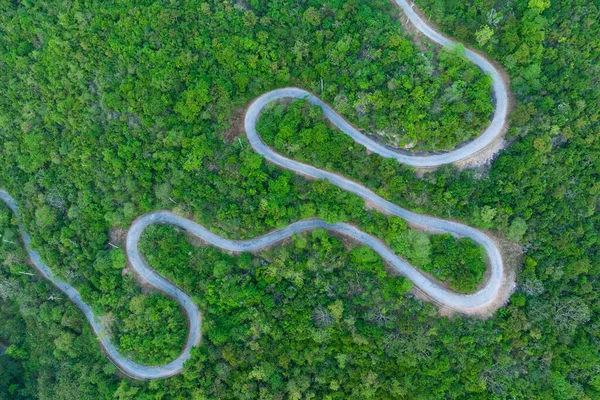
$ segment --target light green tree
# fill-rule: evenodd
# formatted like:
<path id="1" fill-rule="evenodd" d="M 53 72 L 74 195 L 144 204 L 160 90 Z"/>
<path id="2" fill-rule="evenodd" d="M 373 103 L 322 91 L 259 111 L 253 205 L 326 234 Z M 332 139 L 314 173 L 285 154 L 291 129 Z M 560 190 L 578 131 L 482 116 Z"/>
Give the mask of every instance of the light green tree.
<path id="1" fill-rule="evenodd" d="M 303 17 L 304 21 L 316 27 L 320 25 L 321 23 L 321 17 L 319 11 L 313 7 L 310 7 L 304 12 Z"/>
<path id="2" fill-rule="evenodd" d="M 483 25 L 480 29 L 476 31 L 475 35 L 477 41 L 480 46 L 484 46 L 493 36 L 495 32 L 487 25 Z"/>
<path id="3" fill-rule="evenodd" d="M 538 9 L 540 13 L 541 12 L 550 7 L 551 3 L 550 0 L 529 0 L 528 5 L 529 8 L 534 9 Z"/>
<path id="4" fill-rule="evenodd" d="M 527 224 L 523 218 L 517 217 L 512 222 L 509 228 L 507 236 L 510 240 L 520 241 L 526 232 L 527 228 Z"/>

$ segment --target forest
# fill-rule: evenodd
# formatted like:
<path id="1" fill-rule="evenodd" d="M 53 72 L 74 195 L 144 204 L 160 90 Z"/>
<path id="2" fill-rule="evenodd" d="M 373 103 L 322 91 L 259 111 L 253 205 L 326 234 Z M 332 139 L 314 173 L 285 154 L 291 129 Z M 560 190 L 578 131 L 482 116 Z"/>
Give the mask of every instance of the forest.
<path id="1" fill-rule="evenodd" d="M 507 71 L 515 98 L 506 147 L 490 165 L 470 171 L 448 166 L 424 173 L 369 154 L 323 122 L 321 115 L 302 102 L 276 105 L 259 120 L 261 134 L 274 148 L 294 158 L 344 174 L 410 210 L 465 222 L 523 247 L 523 265 L 517 272 L 517 289 L 508 304 L 487 320 L 440 315 L 436 307 L 413 296 L 409 280 L 393 275 L 373 252 L 322 231 L 304 234 L 259 254 L 231 255 L 189 240 L 184 233 L 169 227 L 153 227 L 144 234 L 142 251 L 151 265 L 191 295 L 203 313 L 203 338 L 181 375 L 169 379 L 140 382 L 123 377 L 102 352 L 82 313 L 28 266 L 12 213 L 0 205 L 0 342 L 8 346 L 0 360 L 0 399 L 313 398 L 539 398 L 571 399 L 600 397 L 599 311 L 600 237 L 600 44 L 600 9 L 590 0 L 416 0 L 416 5 L 448 35 L 488 55 Z M 468 241 L 417 232 L 366 207 L 360 199 L 322 181 L 310 181 L 263 161 L 246 143 L 240 119 L 249 101 L 267 90 L 295 84 L 322 97 L 351 122 L 396 146 L 427 150 L 449 149 L 481 132 L 493 108 L 488 79 L 460 56 L 460 49 L 440 50 L 406 31 L 397 7 L 383 0 L 321 1 L 122 2 L 0 2 L 0 186 L 16 197 L 34 245 L 55 272 L 75 286 L 112 328 L 117 346 L 138 361 L 153 364 L 176 357 L 188 329 L 176 302 L 141 286 L 125 264 L 123 233 L 135 217 L 156 209 L 170 209 L 230 238 L 250 238 L 302 218 L 317 216 L 330 221 L 349 221 L 377 234 L 404 257 L 456 290 L 470 292 L 481 282 L 484 265 L 478 248 Z"/>

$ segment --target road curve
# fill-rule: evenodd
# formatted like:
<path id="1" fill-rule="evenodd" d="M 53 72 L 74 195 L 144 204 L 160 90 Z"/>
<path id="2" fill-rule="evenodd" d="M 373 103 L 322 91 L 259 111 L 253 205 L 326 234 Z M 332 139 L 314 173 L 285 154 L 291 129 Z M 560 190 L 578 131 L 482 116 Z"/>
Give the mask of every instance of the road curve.
<path id="1" fill-rule="evenodd" d="M 369 150 L 386 158 L 393 158 L 401 163 L 421 168 L 431 168 L 464 160 L 487 149 L 504 135 L 508 111 L 508 99 L 507 86 L 498 70 L 486 58 L 467 48 L 465 56 L 490 76 L 493 82 L 492 90 L 495 101 L 495 107 L 492 120 L 483 133 L 463 146 L 441 154 L 420 156 L 404 153 L 377 142 L 364 135 L 320 99 L 303 89 L 292 87 L 277 89 L 266 93 L 257 98 L 247 112 L 247 120 L 248 115 L 258 117 L 262 109 L 269 103 L 279 99 L 290 98 L 304 99 L 314 105 L 321 107 L 324 114 L 336 127 Z M 397 4 L 402 8 L 412 24 L 431 40 L 443 46 L 450 46 L 458 44 L 427 25 L 409 5 L 403 0 L 396 0 Z"/>
<path id="2" fill-rule="evenodd" d="M 44 278 L 51 282 L 69 297 L 71 301 L 81 309 L 106 352 L 109 357 L 122 372 L 135 379 L 151 379 L 168 377 L 181 372 L 184 363 L 190 356 L 191 348 L 200 341 L 200 331 L 201 317 L 197 307 L 189 296 L 151 269 L 142 261 L 133 262 L 136 256 L 141 260 L 137 247 L 137 239 L 134 246 L 136 251 L 128 255 L 132 261 L 132 265 L 138 274 L 159 290 L 164 292 L 176 300 L 184 309 L 189 318 L 190 332 L 185 347 L 179 357 L 173 361 L 163 366 L 148 366 L 139 364 L 121 355 L 110 341 L 110 336 L 105 328 L 96 317 L 91 307 L 83 301 L 78 291 L 70 285 L 55 275 L 42 260 L 38 252 L 32 249 L 30 245 L 31 241 L 30 237 L 24 229 L 16 202 L 8 193 L 0 188 L 0 200 L 7 204 L 17 217 L 19 221 L 19 228 L 24 246 L 33 265 Z M 128 239 L 128 249 L 130 243 Z"/>
<path id="3" fill-rule="evenodd" d="M 417 167 L 432 167 L 464 160 L 486 149 L 503 135 L 507 121 L 509 106 L 508 86 L 499 70 L 489 61 L 484 57 L 470 49 L 465 49 L 465 56 L 484 72 L 490 76 L 493 82 L 492 90 L 495 101 L 494 115 L 490 124 L 481 135 L 463 146 L 442 154 L 423 156 L 415 156 L 400 154 L 383 146 L 372 147 L 375 143 L 365 144 L 362 140 L 361 143 L 371 150 L 387 158 L 395 158 L 400 162 Z M 405 0 L 395 0 L 409 20 L 421 33 L 432 41 L 442 46 L 452 46 L 458 44 L 439 32 L 425 22 L 418 14 L 410 3 Z M 380 148 L 386 151 L 380 153 Z"/>
<path id="4" fill-rule="evenodd" d="M 334 173 L 322 170 L 284 157 L 267 147 L 256 130 L 256 123 L 264 107 L 275 100 L 283 98 L 305 98 L 310 102 L 321 107 L 326 115 L 337 127 L 370 150 L 388 158 L 394 158 L 403 163 L 418 167 L 432 167 L 464 159 L 484 149 L 502 134 L 507 112 L 507 99 L 506 86 L 497 70 L 486 59 L 468 49 L 466 56 L 491 76 L 494 81 L 493 89 L 496 101 L 496 109 L 491 124 L 481 136 L 461 148 L 442 154 L 427 156 L 412 156 L 398 153 L 365 137 L 318 98 L 299 88 L 285 88 L 269 92 L 256 99 L 248 108 L 245 118 L 245 129 L 249 142 L 255 151 L 272 163 L 306 176 L 318 179 L 326 179 L 342 189 L 355 193 L 388 213 L 399 216 L 415 225 L 431 231 L 451 233 L 456 236 L 469 237 L 483 246 L 487 254 L 490 271 L 489 278 L 484 287 L 475 293 L 466 295 L 453 292 L 432 281 L 397 255 L 381 241 L 351 225 L 343 223 L 328 223 L 320 219 L 301 220 L 281 229 L 253 239 L 238 241 L 223 238 L 211 232 L 203 226 L 167 211 L 158 211 L 144 215 L 135 220 L 129 229 L 126 241 L 126 249 L 129 262 L 137 274 L 157 289 L 164 292 L 175 300 L 183 307 L 188 319 L 189 331 L 185 347 L 177 359 L 163 366 L 151 366 L 141 365 L 120 354 L 110 341 L 109 333 L 98 320 L 90 306 L 82 300 L 77 290 L 53 274 L 37 252 L 30 247 L 31 240 L 22 225 L 16 201 L 6 192 L 0 189 L 0 199 L 8 205 L 18 218 L 20 231 L 24 245 L 32 263 L 39 272 L 62 291 L 82 310 L 109 357 L 122 372 L 135 379 L 150 379 L 170 377 L 181 372 L 184 364 L 190 357 L 192 347 L 196 346 L 201 338 L 201 316 L 199 310 L 188 295 L 146 265 L 138 249 L 139 240 L 146 227 L 159 223 L 177 226 L 195 235 L 216 247 L 233 252 L 256 251 L 283 240 L 296 233 L 319 228 L 337 232 L 350 237 L 370 247 L 390 264 L 438 303 L 466 314 L 478 313 L 483 307 L 493 308 L 505 281 L 504 265 L 500 251 L 492 239 L 482 232 L 462 224 L 410 212 L 382 198 L 364 186 Z M 444 46 L 455 43 L 427 25 L 404 0 L 396 0 L 415 27 L 432 40 Z"/>

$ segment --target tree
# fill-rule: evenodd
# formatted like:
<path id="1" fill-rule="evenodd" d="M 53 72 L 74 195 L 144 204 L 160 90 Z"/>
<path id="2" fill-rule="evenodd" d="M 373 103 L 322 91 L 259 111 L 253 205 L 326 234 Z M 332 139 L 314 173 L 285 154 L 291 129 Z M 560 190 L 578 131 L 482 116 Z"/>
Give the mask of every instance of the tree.
<path id="1" fill-rule="evenodd" d="M 527 230 L 527 225 L 524 219 L 519 217 L 515 217 L 512 221 L 508 231 L 507 236 L 510 240 L 519 241 L 522 239 Z"/>
<path id="2" fill-rule="evenodd" d="M 205 80 L 199 80 L 194 87 L 183 92 L 180 101 L 176 103 L 174 110 L 181 115 L 186 122 L 193 122 L 199 118 L 204 118 L 203 113 L 205 110 L 205 106 L 210 102 L 211 98 L 209 94 L 210 85 Z"/>
<path id="3" fill-rule="evenodd" d="M 493 29 L 488 26 L 489 25 L 484 25 L 478 30 L 477 30 L 475 34 L 477 42 L 478 43 L 480 47 L 482 47 L 493 37 L 494 33 Z"/>
<path id="4" fill-rule="evenodd" d="M 529 0 L 528 5 L 529 8 L 536 9 L 541 13 L 541 12 L 550 7 L 552 1 L 548 0 Z"/>
<path id="5" fill-rule="evenodd" d="M 321 17 L 319 11 L 317 10 L 313 7 L 308 7 L 304 12 L 303 17 L 304 21 L 316 27 L 320 25 L 321 23 Z"/>

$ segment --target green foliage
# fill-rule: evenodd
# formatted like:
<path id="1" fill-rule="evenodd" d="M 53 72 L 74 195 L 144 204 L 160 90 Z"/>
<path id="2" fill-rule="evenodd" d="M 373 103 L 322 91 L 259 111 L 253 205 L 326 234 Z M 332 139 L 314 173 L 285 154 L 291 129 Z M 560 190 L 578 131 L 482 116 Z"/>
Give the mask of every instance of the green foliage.
<path id="1" fill-rule="evenodd" d="M 480 248 L 469 238 L 463 238 L 457 241 L 453 239 L 450 234 L 432 236 L 431 242 L 432 248 L 431 263 L 424 268 L 430 272 L 437 278 L 444 281 L 448 280 L 451 289 L 461 292 L 474 292 L 477 288 L 478 284 L 482 281 L 486 268 L 485 252 Z"/>
<path id="2" fill-rule="evenodd" d="M 277 105 L 267 110 L 259 120 L 257 127 L 265 142 L 286 156 L 322 168 L 328 169 L 370 184 L 382 196 L 396 200 L 393 194 L 399 190 L 398 178 L 406 173 L 404 167 L 394 164 L 374 154 L 366 155 L 365 149 L 358 146 L 351 139 L 328 126 L 324 120 L 318 107 L 313 107 L 302 101 L 296 101 L 287 106 Z M 406 222 L 397 217 L 393 217 L 386 223 L 379 221 L 377 228 L 373 228 L 363 219 L 359 222 L 367 231 L 385 240 L 396 253 L 405 258 L 414 265 L 422 268 L 438 279 L 447 282 L 452 289 L 464 292 L 473 292 L 481 282 L 485 271 L 485 259 L 474 242 L 466 240 L 456 241 L 450 236 L 443 235 L 444 241 L 434 242 L 439 246 L 432 259 L 432 244 L 427 234 L 407 229 Z M 486 205 L 480 212 L 479 217 L 482 225 L 490 228 L 497 211 Z M 518 221 L 515 229 L 511 226 L 509 237 L 514 240 L 519 240 L 523 234 L 517 238 L 510 235 L 513 230 L 521 228 Z M 367 257 L 360 262 L 367 266 Z"/>
<path id="3" fill-rule="evenodd" d="M 529 8 L 533 8 L 539 10 L 539 12 L 541 12 L 546 9 L 550 7 L 551 3 L 550 0 L 529 0 L 528 6 Z"/>
<path id="4" fill-rule="evenodd" d="M 321 23 L 321 17 L 319 12 L 313 7 L 308 7 L 304 12 L 303 17 L 304 21 L 316 27 L 320 25 Z"/>
<path id="5" fill-rule="evenodd" d="M 76 307 L 64 299 L 64 295 L 39 277 L 26 274 L 33 272 L 27 262 L 27 256 L 19 242 L 18 228 L 13 223 L 12 213 L 1 203 L 0 209 L 0 322 L 0 359 L 0 399 L 13 400 L 39 398 L 67 399 L 76 398 L 86 399 L 109 398 L 116 389 L 117 383 L 116 369 L 100 351 L 95 337 L 83 315 Z M 7 345 L 6 352 L 1 351 Z"/>
<path id="6" fill-rule="evenodd" d="M 484 25 L 475 33 L 476 39 L 479 46 L 483 47 L 493 36 L 494 32 L 488 25 Z"/>
<path id="7" fill-rule="evenodd" d="M 128 354 L 137 362 L 145 364 L 161 364 L 166 360 L 173 360 L 179 355 L 187 333 L 187 325 L 184 317 L 177 304 L 162 296 L 141 294 L 134 297 L 130 301 L 127 314 L 121 316 L 122 323 L 116 326 L 116 334 L 120 348 Z"/>
<path id="8" fill-rule="evenodd" d="M 202 80 L 201 80 L 191 89 L 189 89 L 183 92 L 181 101 L 177 102 L 174 107 L 174 111 L 181 115 L 184 121 L 189 122 L 194 122 L 194 120 L 202 116 L 205 106 L 211 101 L 209 91 L 210 87 L 208 83 Z"/>
<path id="9" fill-rule="evenodd" d="M 508 238 L 515 241 L 520 241 L 526 232 L 527 230 L 527 225 L 524 219 L 520 217 L 516 217 L 511 223 L 507 235 Z"/>
<path id="10" fill-rule="evenodd" d="M 206 336 L 181 375 L 162 381 L 134 382 L 120 376 L 101 352 L 81 314 L 54 290 L 41 280 L 19 273 L 30 271 L 15 228 L 3 229 L 0 245 L 0 341 L 10 346 L 10 354 L 0 355 L 0 399 L 285 397 L 300 398 L 599 398 L 598 314 L 600 153 L 599 54 L 600 11 L 593 1 L 415 1 L 450 36 L 478 48 L 476 32 L 486 25 L 495 32 L 482 50 L 506 69 L 516 99 L 506 148 L 487 171 L 458 171 L 446 166 L 417 179 L 412 169 L 367 154 L 353 143 L 313 132 L 331 155 L 303 143 L 303 156 L 362 182 L 385 197 L 412 210 L 458 220 L 520 239 L 528 250 L 512 301 L 487 321 L 436 317 L 434 307 L 402 295 L 411 285 L 406 280 L 380 276 L 376 260 L 359 270 L 339 240 L 320 234 L 300 238 L 267 254 L 232 257 L 214 250 L 190 246 L 181 234 L 155 241 L 158 247 L 144 250 L 153 265 L 196 298 L 205 315 Z M 3 2 L 0 6 L 0 186 L 16 196 L 33 243 L 56 272 L 73 282 L 101 316 L 113 315 L 117 324 L 130 315 L 129 302 L 142 293 L 130 275 L 122 276 L 108 245 L 108 232 L 117 225 L 125 229 L 134 217 L 157 208 L 171 208 L 231 238 L 251 237 L 292 221 L 317 215 L 332 221 L 352 221 L 379 238 L 393 238 L 375 215 L 364 212 L 362 201 L 323 182 L 306 182 L 269 165 L 237 139 L 239 111 L 263 91 L 292 84 L 312 90 L 358 126 L 404 146 L 414 141 L 421 149 L 451 147 L 481 131 L 491 110 L 488 79 L 454 53 L 442 51 L 424 55 L 391 20 L 398 11 L 385 0 L 341 1 L 115 3 Z M 431 236 L 429 261 L 436 259 L 436 240 Z M 414 234 L 399 225 L 400 237 Z M 396 245 L 410 250 L 405 237 Z M 167 265 L 152 254 L 166 254 Z M 13 218 L 4 210 L 3 226 Z"/>

